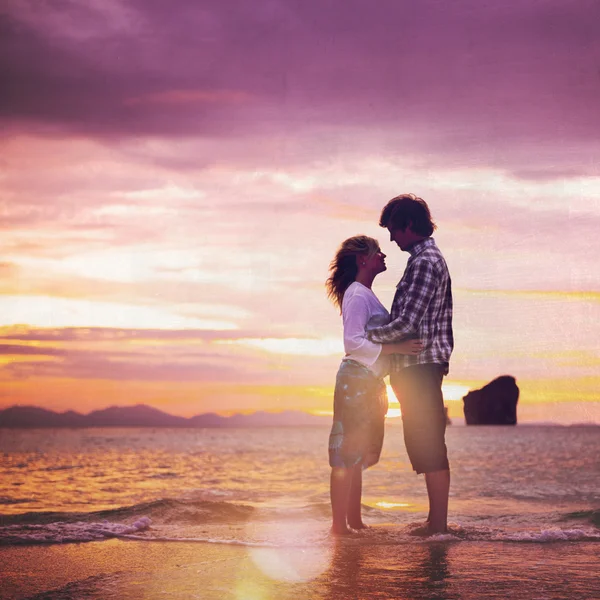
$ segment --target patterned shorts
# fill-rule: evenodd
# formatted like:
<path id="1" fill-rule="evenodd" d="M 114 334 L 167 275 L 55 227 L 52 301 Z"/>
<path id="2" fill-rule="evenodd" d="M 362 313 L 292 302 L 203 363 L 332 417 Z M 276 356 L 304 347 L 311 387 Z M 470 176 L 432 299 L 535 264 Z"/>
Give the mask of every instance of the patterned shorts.
<path id="1" fill-rule="evenodd" d="M 343 360 L 337 374 L 334 396 L 334 410 L 333 423 L 329 439 L 329 466 L 349 468 L 360 464 L 365 469 L 379 462 L 383 441 L 385 417 L 388 407 L 388 402 L 385 383 L 368 369 L 356 361 Z"/>

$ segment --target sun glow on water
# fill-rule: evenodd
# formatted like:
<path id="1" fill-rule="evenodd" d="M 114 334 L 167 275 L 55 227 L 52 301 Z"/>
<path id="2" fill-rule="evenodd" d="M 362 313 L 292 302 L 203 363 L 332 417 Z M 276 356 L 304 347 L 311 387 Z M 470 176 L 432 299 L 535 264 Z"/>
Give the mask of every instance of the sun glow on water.
<path id="1" fill-rule="evenodd" d="M 380 501 L 375 504 L 378 507 L 386 509 L 399 508 L 405 508 L 410 506 L 410 504 L 408 503 L 396 502 Z"/>
<path id="2" fill-rule="evenodd" d="M 470 389 L 468 386 L 456 383 L 449 383 L 451 382 L 442 384 L 442 390 L 444 401 L 460 401 L 468 393 Z M 389 418 L 397 418 L 402 416 L 400 405 L 394 392 L 391 385 L 387 384 L 386 387 L 388 397 L 389 407 L 385 417 Z"/>
<path id="3" fill-rule="evenodd" d="M 449 382 L 442 384 L 442 391 L 444 400 L 449 401 L 460 401 L 470 390 L 469 386 Z"/>
<path id="4" fill-rule="evenodd" d="M 466 385 L 458 383 L 449 382 L 442 385 L 442 389 L 443 397 L 445 402 L 454 401 L 461 401 L 464 396 L 468 393 L 471 388 Z M 400 405 L 391 385 L 387 384 L 386 388 L 389 406 L 386 414 L 386 418 L 391 419 L 395 419 L 402 416 Z M 329 416 L 333 415 L 332 409 L 316 409 L 311 411 L 311 414 L 323 416 Z"/>
<path id="5" fill-rule="evenodd" d="M 399 403 L 393 391 L 392 387 L 388 384 L 386 387 L 387 394 L 389 406 L 386 414 L 386 418 L 396 418 L 401 417 L 401 411 Z"/>

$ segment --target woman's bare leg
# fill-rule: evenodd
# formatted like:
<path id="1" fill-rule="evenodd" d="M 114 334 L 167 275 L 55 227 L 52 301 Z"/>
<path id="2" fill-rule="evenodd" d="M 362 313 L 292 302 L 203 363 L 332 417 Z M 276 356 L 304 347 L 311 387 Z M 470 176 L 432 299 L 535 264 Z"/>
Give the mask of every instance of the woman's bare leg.
<path id="1" fill-rule="evenodd" d="M 343 535 L 352 533 L 348 527 L 347 520 L 350 487 L 351 487 L 353 476 L 353 468 L 333 467 L 331 471 L 330 484 L 330 494 L 332 510 L 332 525 L 331 532 L 338 535 Z"/>
<path id="2" fill-rule="evenodd" d="M 347 517 L 348 525 L 354 529 L 363 529 L 368 527 L 363 523 L 361 514 L 362 486 L 362 465 L 359 464 L 354 466 L 352 470 L 352 479 L 350 487 L 348 506 Z"/>

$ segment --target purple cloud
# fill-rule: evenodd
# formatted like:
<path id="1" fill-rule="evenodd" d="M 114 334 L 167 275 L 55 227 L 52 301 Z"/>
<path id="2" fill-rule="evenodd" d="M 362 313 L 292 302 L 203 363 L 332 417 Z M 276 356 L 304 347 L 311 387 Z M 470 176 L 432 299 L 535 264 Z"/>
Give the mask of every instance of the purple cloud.
<path id="1" fill-rule="evenodd" d="M 600 95 L 600 38 L 596 24 L 600 19 L 600 5 L 592 0 L 523 2 L 512 0 L 502 3 L 465 0 L 454 2 L 381 0 L 375 4 L 362 0 L 320 2 L 274 1 L 250 5 L 244 2 L 179 2 L 175 5 L 140 0 L 120 3 L 100 14 L 73 1 L 29 13 L 9 9 L 4 15 L 0 65 L 6 82 L 0 109 L 2 121 L 18 130 L 68 132 L 104 137 L 147 135 L 235 138 L 262 135 L 351 131 L 357 140 L 362 133 L 377 134 L 380 147 L 436 156 L 444 162 L 506 165 L 527 177 L 544 177 L 558 166 L 562 173 L 598 172 L 600 115 L 595 106 Z M 534 154 L 539 145 L 548 145 L 545 158 Z M 528 170 L 517 163 L 529 152 Z"/>
<path id="2" fill-rule="evenodd" d="M 241 370 L 226 364 L 218 365 L 208 362 L 200 362 L 194 365 L 178 364 L 174 361 L 158 364 L 129 361 L 117 361 L 91 356 L 86 356 L 75 360 L 34 362 L 21 362 L 13 363 L 0 369 L 0 374 L 12 379 L 61 378 L 114 380 L 129 381 L 202 381 L 235 380 L 239 378 Z"/>
<path id="3" fill-rule="evenodd" d="M 13 356 L 48 357 L 54 360 L 42 361 L 37 360 L 12 362 L 0 367 L 0 378 L 24 379 L 44 377 L 91 379 L 158 381 L 242 381 L 249 378 L 254 381 L 266 378 L 261 360 L 248 355 L 241 355 L 233 362 L 226 348 L 219 346 L 188 346 L 180 342 L 195 340 L 209 341 L 216 338 L 217 332 L 189 331 L 173 331 L 169 332 L 104 329 L 82 329 L 71 328 L 63 330 L 37 330 L 6 332 L 0 337 L 9 340 L 68 343 L 61 348 L 12 344 L 0 344 L 0 355 Z M 125 344 L 131 340 L 163 343 L 158 345 L 135 346 L 130 349 Z M 88 343 L 88 350 L 70 346 L 68 342 Z M 106 350 L 106 344 L 110 340 L 118 345 Z M 100 348 L 95 348 L 93 343 L 104 343 Z"/>

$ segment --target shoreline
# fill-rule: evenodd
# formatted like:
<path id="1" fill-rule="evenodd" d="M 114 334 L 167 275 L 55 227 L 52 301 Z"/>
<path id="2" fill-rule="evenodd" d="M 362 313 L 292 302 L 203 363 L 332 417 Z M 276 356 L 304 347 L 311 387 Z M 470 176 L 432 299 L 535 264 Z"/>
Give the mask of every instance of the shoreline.
<path id="1" fill-rule="evenodd" d="M 591 599 L 597 591 L 596 573 L 600 570 L 600 557 L 594 542 L 539 544 L 521 544 L 478 542 L 463 544 L 448 542 L 394 546 L 358 545 L 337 540 L 324 554 L 322 548 L 302 548 L 276 549 L 180 542 L 146 542 L 114 539 L 109 541 L 47 546 L 0 547 L 0 572 L 2 576 L 2 596 L 4 600 L 87 598 L 103 599 L 201 598 L 205 600 L 290 599 L 300 598 L 348 600 L 356 598 L 390 598 L 476 600 L 513 597 L 546 597 L 555 599 Z"/>

